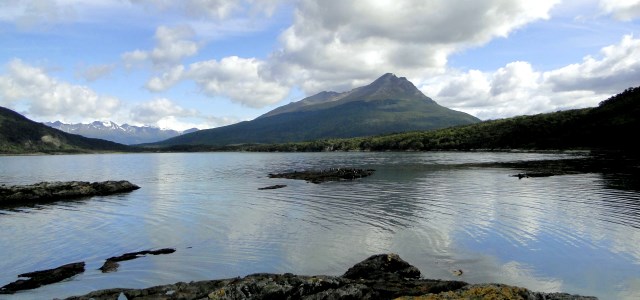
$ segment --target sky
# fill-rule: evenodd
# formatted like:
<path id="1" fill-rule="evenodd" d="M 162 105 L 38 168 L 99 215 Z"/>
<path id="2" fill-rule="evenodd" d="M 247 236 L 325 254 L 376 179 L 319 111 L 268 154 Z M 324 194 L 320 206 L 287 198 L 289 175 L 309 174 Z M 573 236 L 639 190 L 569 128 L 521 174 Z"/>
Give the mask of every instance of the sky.
<path id="1" fill-rule="evenodd" d="M 485 120 L 595 106 L 601 101 L 630 87 L 640 86 L 640 0 L 352 0 L 63 0 L 0 0 L 0 106 L 11 108 L 38 122 L 59 120 L 68 123 L 88 123 L 97 120 L 174 129 L 211 128 L 253 119 L 275 108 L 323 91 L 343 92 L 370 83 L 387 72 L 409 79 L 425 94 L 443 106 L 469 113 Z"/>

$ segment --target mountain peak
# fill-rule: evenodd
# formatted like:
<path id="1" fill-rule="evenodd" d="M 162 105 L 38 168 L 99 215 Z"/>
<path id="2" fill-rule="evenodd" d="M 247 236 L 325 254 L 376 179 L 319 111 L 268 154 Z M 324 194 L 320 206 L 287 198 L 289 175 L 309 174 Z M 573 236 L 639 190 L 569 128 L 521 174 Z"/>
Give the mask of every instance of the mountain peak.
<path id="1" fill-rule="evenodd" d="M 321 92 L 317 94 L 275 109 L 257 118 L 268 117 L 284 113 L 322 109 L 354 101 L 400 100 L 418 101 L 419 102 L 423 101 L 433 105 L 437 103 L 426 96 L 405 77 L 398 77 L 392 73 L 386 73 L 368 85 L 356 88 L 350 91 L 341 93 L 333 92 Z"/>
<path id="2" fill-rule="evenodd" d="M 400 78 L 395 75 L 396 74 L 390 73 L 386 73 L 374 81 L 373 83 L 380 82 L 390 82 L 402 79 L 406 80 L 405 76 Z"/>
<path id="3" fill-rule="evenodd" d="M 384 100 L 388 99 L 409 100 L 422 100 L 435 103 L 435 102 L 426 96 L 405 77 L 398 77 L 392 73 L 386 73 L 370 84 L 350 91 L 349 93 L 345 98 L 356 100 Z"/>
<path id="4" fill-rule="evenodd" d="M 367 86 L 377 87 L 392 86 L 397 86 L 403 89 L 410 89 L 408 90 L 417 89 L 406 77 L 398 77 L 392 73 L 386 73 Z"/>

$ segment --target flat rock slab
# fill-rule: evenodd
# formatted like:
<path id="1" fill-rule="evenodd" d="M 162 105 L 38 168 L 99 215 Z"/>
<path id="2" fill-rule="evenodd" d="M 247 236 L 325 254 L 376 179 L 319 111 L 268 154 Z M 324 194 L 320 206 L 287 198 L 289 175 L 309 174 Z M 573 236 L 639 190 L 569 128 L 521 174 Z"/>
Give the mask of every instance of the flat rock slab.
<path id="1" fill-rule="evenodd" d="M 95 196 L 101 196 L 133 191 L 139 189 L 140 187 L 127 181 L 110 181 L 98 182 L 70 181 L 68 182 L 42 182 L 30 185 L 16 185 L 12 186 L 0 185 L 0 205 L 19 205 L 24 204 L 43 203 L 71 199 Z"/>
<path id="2" fill-rule="evenodd" d="M 19 279 L 0 288 L 0 294 L 12 294 L 18 291 L 23 290 L 34 289 L 44 285 L 55 283 L 66 279 L 81 273 L 85 271 L 85 262 L 77 262 L 75 263 L 67 264 L 53 269 L 31 272 L 18 275 L 18 277 L 28 278 L 30 279 Z"/>
<path id="3" fill-rule="evenodd" d="M 376 170 L 370 169 L 342 168 L 330 168 L 332 169 L 318 170 L 298 171 L 276 174 L 269 174 L 269 178 L 275 178 L 298 179 L 313 183 L 320 183 L 328 181 L 353 180 L 373 175 Z"/>
<path id="4" fill-rule="evenodd" d="M 136 252 L 126 253 L 122 255 L 108 258 L 103 265 L 98 269 L 105 273 L 118 271 L 117 270 L 119 266 L 118 262 L 136 259 L 148 255 L 157 255 L 174 253 L 177 250 L 170 248 L 163 248 L 165 249 L 153 250 L 148 250 Z"/>
<path id="5" fill-rule="evenodd" d="M 138 299 L 297 299 L 394 299 L 402 297 L 409 299 L 509 299 L 592 300 L 597 298 L 554 293 L 536 293 L 523 288 L 501 285 L 470 285 L 464 282 L 421 279 L 419 270 L 394 254 L 383 254 L 373 256 L 355 265 L 342 276 L 303 276 L 291 274 L 255 274 L 240 278 L 192 282 L 188 283 L 182 282 L 143 289 L 112 289 L 96 291 L 82 296 L 69 297 L 68 300 L 111 300 L 125 297 L 129 300 Z M 512 297 L 497 297 L 494 295 L 516 295 Z"/>

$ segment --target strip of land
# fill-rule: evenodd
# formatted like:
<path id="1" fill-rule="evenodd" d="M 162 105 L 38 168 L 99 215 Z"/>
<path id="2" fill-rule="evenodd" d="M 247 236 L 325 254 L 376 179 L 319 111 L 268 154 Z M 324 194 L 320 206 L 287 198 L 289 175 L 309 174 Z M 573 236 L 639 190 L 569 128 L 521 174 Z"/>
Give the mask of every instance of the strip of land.
<path id="1" fill-rule="evenodd" d="M 133 191 L 139 189 L 140 187 L 127 181 L 109 181 L 99 182 L 69 181 L 67 182 L 44 182 L 28 185 L 14 185 L 12 186 L 0 185 L 0 207 L 5 206 L 10 206 L 36 204 L 43 203 L 96 196 L 102 196 Z"/>

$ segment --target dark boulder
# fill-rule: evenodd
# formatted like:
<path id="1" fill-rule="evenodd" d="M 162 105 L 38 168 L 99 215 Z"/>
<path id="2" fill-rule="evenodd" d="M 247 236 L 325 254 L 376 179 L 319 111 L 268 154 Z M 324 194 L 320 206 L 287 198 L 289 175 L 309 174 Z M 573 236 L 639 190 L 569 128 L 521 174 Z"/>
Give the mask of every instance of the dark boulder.
<path id="1" fill-rule="evenodd" d="M 372 256 L 348 269 L 346 273 L 341 277 L 352 279 L 367 279 L 371 280 L 384 279 L 418 279 L 421 275 L 420 271 L 415 267 L 403 260 L 397 254 L 382 254 Z"/>

